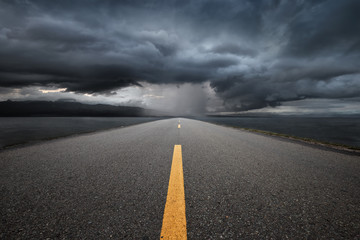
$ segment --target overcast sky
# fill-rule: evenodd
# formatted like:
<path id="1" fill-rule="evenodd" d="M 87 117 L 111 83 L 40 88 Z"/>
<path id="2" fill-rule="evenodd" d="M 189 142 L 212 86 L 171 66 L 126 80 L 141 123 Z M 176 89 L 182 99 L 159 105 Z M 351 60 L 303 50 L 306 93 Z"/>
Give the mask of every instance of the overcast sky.
<path id="1" fill-rule="evenodd" d="M 12 99 L 17 100 L 65 100 L 74 99 L 81 102 L 132 105 L 175 112 L 181 114 L 191 114 L 209 112 L 263 111 L 268 112 L 286 111 L 286 106 L 290 106 L 292 111 L 312 111 L 317 108 L 326 113 L 335 110 L 331 106 L 338 105 L 337 112 L 359 113 L 360 95 L 360 0 L 354 0 L 213 0 L 205 1 L 165 0 L 160 1 L 79 0 L 43 1 L 27 0 L 0 0 L 0 100 Z"/>

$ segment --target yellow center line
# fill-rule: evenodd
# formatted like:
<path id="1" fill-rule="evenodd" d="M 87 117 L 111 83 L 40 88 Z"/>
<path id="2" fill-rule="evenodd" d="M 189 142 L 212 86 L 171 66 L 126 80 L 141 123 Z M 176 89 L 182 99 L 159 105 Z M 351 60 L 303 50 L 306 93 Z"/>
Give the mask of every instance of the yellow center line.
<path id="1" fill-rule="evenodd" d="M 181 127 L 181 125 L 179 123 L 178 126 L 179 130 Z"/>
<path id="2" fill-rule="evenodd" d="M 187 239 L 186 220 L 185 205 L 184 182 L 183 175 L 182 154 L 181 145 L 175 145 L 174 150 L 171 170 L 166 203 L 164 213 L 160 239 Z"/>

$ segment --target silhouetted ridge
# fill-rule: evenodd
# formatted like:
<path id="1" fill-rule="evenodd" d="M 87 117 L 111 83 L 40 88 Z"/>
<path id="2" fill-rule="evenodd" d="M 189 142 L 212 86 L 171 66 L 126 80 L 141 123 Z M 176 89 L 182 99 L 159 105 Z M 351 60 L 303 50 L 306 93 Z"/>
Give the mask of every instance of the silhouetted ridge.
<path id="1" fill-rule="evenodd" d="M 84 104 L 76 102 L 63 102 L 41 101 L 11 101 L 7 100 L 9 101 L 0 102 L 0 116 L 4 117 L 9 116 L 17 116 L 21 117 L 28 116 L 91 116 L 114 117 L 134 117 L 151 115 L 151 111 L 139 107 L 117 106 L 101 104 L 94 105 Z"/>

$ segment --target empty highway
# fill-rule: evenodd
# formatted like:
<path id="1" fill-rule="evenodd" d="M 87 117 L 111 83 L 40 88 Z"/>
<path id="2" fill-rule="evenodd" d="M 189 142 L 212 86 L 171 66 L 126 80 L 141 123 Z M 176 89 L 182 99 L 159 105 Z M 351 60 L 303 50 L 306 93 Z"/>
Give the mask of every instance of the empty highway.
<path id="1" fill-rule="evenodd" d="M 71 137 L 0 151 L 1 214 L 0 239 L 160 239 L 170 239 L 174 237 L 193 239 L 360 239 L 360 157 L 257 134 L 188 119 L 172 118 L 122 128 Z"/>

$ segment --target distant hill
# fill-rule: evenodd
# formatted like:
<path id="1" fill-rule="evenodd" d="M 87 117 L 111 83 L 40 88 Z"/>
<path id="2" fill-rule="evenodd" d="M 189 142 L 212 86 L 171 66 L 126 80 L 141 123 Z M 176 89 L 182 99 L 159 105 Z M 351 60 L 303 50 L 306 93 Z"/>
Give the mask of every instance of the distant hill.
<path id="1" fill-rule="evenodd" d="M 79 103 L 80 102 L 42 101 L 10 101 L 6 101 L 0 102 L 0 117 L 8 117 L 12 116 L 16 117 L 37 116 L 84 116 L 95 117 L 99 116 L 104 117 L 131 117 L 150 116 L 154 116 L 161 115 L 154 111 L 145 109 L 139 107 L 117 106 L 101 104 L 92 105 Z"/>

